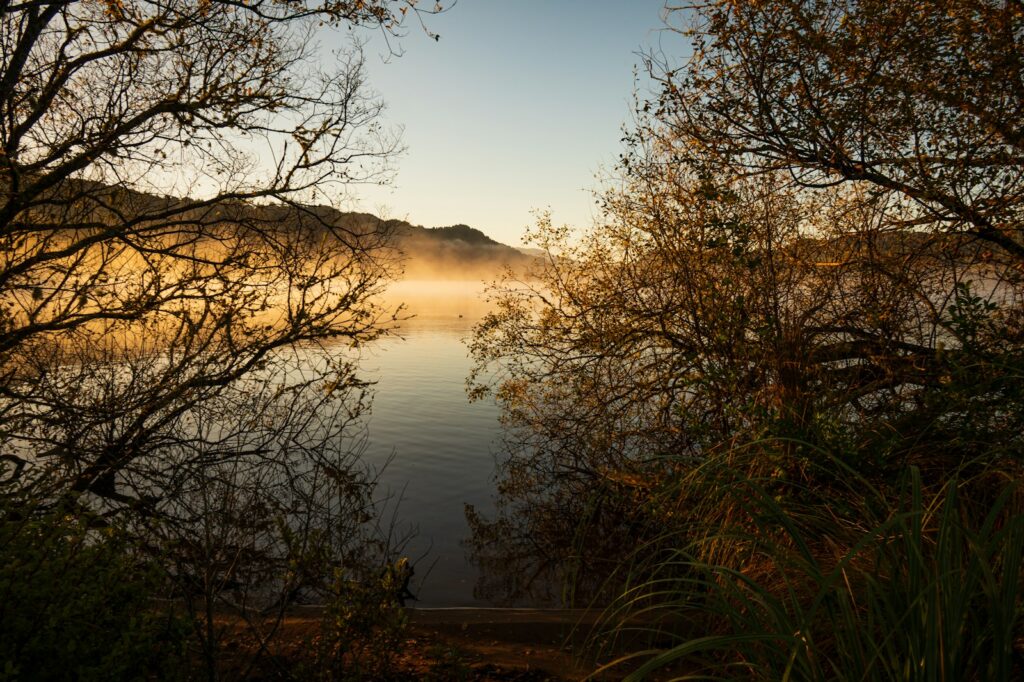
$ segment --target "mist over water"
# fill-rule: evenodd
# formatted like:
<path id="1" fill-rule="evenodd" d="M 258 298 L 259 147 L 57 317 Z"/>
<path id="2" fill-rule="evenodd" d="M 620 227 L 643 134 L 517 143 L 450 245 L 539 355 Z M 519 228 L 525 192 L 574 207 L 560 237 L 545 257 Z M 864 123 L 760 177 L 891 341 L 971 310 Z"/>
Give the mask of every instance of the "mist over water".
<path id="1" fill-rule="evenodd" d="M 426 324 L 447 325 L 452 328 L 464 325 L 467 336 L 473 324 L 481 319 L 492 308 L 484 299 L 486 284 L 484 280 L 406 279 L 390 284 L 383 297 L 384 304 L 393 307 L 400 304 L 404 306 L 403 317 L 412 317 L 403 323 L 398 335 L 403 335 Z"/>
<path id="2" fill-rule="evenodd" d="M 416 531 L 403 552 L 417 565 L 412 590 L 420 599 L 413 605 L 429 607 L 483 605 L 472 596 L 477 574 L 461 544 L 469 532 L 463 510 L 467 502 L 486 514 L 494 509 L 495 450 L 500 433 L 497 408 L 493 401 L 468 402 L 464 384 L 471 365 L 464 341 L 487 308 L 478 297 L 482 287 L 478 282 L 450 282 L 400 281 L 388 294 L 406 303 L 413 318 L 402 323 L 398 336 L 384 338 L 363 351 L 362 376 L 377 382 L 368 429 L 368 444 L 365 456 L 372 466 L 385 466 L 380 487 L 397 499 L 396 530 L 399 535 L 411 529 Z"/>

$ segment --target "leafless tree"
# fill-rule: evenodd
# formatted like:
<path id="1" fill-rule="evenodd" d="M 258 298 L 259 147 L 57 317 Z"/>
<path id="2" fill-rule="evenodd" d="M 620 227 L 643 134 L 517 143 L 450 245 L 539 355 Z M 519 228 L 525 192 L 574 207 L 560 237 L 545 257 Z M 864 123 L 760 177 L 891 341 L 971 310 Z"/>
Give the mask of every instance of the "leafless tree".
<path id="1" fill-rule="evenodd" d="M 198 610 L 231 605 L 247 619 L 314 593 L 343 571 L 358 572 L 387 557 L 373 534 L 373 474 L 358 461 L 361 425 L 370 394 L 356 373 L 359 346 L 386 332 L 396 313 L 376 301 L 395 268 L 386 230 L 346 223 L 336 209 L 353 183 L 384 181 L 399 140 L 379 121 L 382 105 L 364 83 L 359 27 L 397 36 L 441 5 L 420 9 L 415 0 L 242 1 L 216 0 L 0 1 L 0 494 L 34 509 L 79 509 L 91 519 L 131 529 L 137 547 L 162 560 L 179 590 Z M 337 28 L 351 43 L 332 58 L 319 51 L 316 32 L 325 26 Z"/>
<path id="2" fill-rule="evenodd" d="M 320 65 L 311 34 L 318 25 L 375 26 L 386 32 L 400 31 L 404 16 L 418 12 L 414 2 L 325 2 L 321 3 L 235 2 L 6 2 L 2 9 L 0 113 L 0 386 L 5 480 L 23 485 L 40 481 L 57 489 L 94 495 L 117 507 L 152 507 L 167 481 L 155 482 L 142 499 L 126 487 L 125 473 L 180 437 L 184 415 L 259 369 L 269 382 L 276 356 L 298 346 L 342 339 L 354 346 L 379 334 L 389 314 L 371 303 L 392 267 L 376 250 L 387 236 L 375 230 L 346 231 L 327 207 L 350 183 L 378 179 L 398 143 L 378 122 L 381 104 L 366 92 L 358 47 L 329 67 Z M 351 358 L 336 353 L 314 380 L 342 396 L 352 387 Z M 208 452 L 196 462 L 216 461 Z"/>

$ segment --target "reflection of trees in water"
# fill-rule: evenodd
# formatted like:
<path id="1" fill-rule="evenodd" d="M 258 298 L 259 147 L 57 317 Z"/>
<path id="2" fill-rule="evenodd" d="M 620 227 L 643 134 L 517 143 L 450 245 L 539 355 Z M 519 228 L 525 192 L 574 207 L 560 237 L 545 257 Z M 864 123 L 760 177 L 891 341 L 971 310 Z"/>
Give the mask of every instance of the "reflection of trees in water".
<path id="1" fill-rule="evenodd" d="M 466 512 L 471 532 L 467 545 L 471 559 L 481 572 L 473 594 L 478 598 L 500 605 L 533 604 L 562 604 L 585 605 L 596 599 L 614 595 L 609 578 L 620 566 L 623 548 L 634 546 L 645 534 L 645 523 L 627 492 L 616 487 L 601 488 L 581 480 L 563 479 L 531 494 L 503 496 L 496 518 L 486 519 L 468 505 Z"/>

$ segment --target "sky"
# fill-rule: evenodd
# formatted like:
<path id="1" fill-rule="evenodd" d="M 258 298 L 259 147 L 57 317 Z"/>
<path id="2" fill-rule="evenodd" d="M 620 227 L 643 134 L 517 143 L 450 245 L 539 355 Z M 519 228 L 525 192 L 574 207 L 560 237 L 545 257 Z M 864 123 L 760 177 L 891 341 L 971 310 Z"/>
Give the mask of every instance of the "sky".
<path id="1" fill-rule="evenodd" d="M 403 127 L 404 154 L 393 163 L 397 173 L 391 188 L 356 187 L 353 208 L 430 227 L 465 223 L 502 242 L 519 247 L 524 229 L 534 222 L 533 210 L 550 210 L 555 223 L 586 227 L 597 213 L 593 191 L 600 186 L 596 174 L 612 169 L 621 150 L 622 126 L 630 121 L 637 72 L 642 76 L 640 52 L 659 43 L 663 0 L 459 0 L 449 11 L 426 19 L 429 29 L 441 36 L 436 42 L 413 22 L 395 45 L 403 54 L 389 58 L 387 45 L 380 35 L 368 34 L 365 48 L 369 86 L 387 103 L 384 124 Z M 341 48 L 352 34 L 344 31 L 319 37 L 323 49 Z"/>

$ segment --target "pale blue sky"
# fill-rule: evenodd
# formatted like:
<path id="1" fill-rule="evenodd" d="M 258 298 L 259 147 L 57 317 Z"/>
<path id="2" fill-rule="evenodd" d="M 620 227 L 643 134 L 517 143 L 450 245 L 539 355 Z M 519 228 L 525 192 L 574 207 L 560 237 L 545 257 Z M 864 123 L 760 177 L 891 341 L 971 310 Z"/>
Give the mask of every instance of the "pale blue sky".
<path id="1" fill-rule="evenodd" d="M 467 223 L 506 243 L 518 245 L 524 228 L 533 222 L 531 209 L 550 209 L 556 222 L 586 227 L 597 209 L 591 191 L 597 187 L 596 172 L 613 167 L 621 149 L 622 125 L 630 120 L 635 68 L 640 65 L 639 51 L 658 44 L 664 0 L 461 0 L 449 11 L 429 19 L 429 27 L 442 36 L 436 43 L 412 24 L 398 44 L 404 55 L 384 61 L 385 43 L 376 35 L 366 45 L 369 82 L 387 104 L 386 124 L 403 126 L 406 152 L 398 161 L 394 189 L 358 188 L 359 208 L 427 226 Z M 340 46 L 340 37 L 325 36 L 322 47 Z"/>

